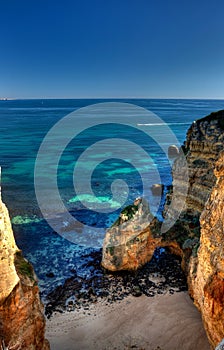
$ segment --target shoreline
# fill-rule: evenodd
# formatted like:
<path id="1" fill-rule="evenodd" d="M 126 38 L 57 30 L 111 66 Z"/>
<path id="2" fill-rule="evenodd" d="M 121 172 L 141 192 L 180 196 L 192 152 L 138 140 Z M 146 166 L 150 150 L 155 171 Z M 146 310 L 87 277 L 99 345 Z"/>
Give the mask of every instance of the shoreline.
<path id="1" fill-rule="evenodd" d="M 167 292 L 166 294 L 156 296 L 152 298 L 147 298 L 144 294 L 138 298 L 131 296 L 116 302 L 111 305 L 106 305 L 105 299 L 89 306 L 88 310 L 83 305 L 81 309 L 70 312 L 56 313 L 47 321 L 47 326 L 46 337 L 50 342 L 52 350 L 121 350 L 128 349 L 151 350 L 209 350 L 210 348 L 202 322 L 200 313 L 194 305 L 187 292 L 182 292 L 171 295 Z"/>
<path id="2" fill-rule="evenodd" d="M 83 307 L 87 308 L 100 301 L 105 301 L 106 304 L 111 305 L 130 296 L 137 297 L 144 295 L 150 299 L 154 298 L 156 295 L 160 295 L 168 293 L 172 295 L 177 292 L 187 291 L 187 285 L 186 278 L 181 268 L 180 258 L 170 253 L 165 249 L 161 252 L 161 249 L 156 249 L 152 259 L 141 268 L 135 271 L 121 271 L 112 273 L 104 270 L 101 265 L 102 255 L 101 251 L 90 254 L 91 260 L 86 264 L 86 268 L 92 268 L 92 274 L 87 278 L 80 277 L 74 270 L 74 275 L 66 280 L 63 285 L 57 287 L 47 295 L 45 302 L 45 314 L 49 319 L 55 311 L 61 313 L 67 310 L 77 310 Z"/>

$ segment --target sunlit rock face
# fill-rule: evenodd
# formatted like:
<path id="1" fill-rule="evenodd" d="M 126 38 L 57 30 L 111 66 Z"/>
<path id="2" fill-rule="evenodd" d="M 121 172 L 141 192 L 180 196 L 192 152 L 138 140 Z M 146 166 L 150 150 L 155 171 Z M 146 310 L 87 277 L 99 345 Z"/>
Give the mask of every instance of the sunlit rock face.
<path id="1" fill-rule="evenodd" d="M 187 138 L 184 144 L 183 149 L 187 161 L 188 169 L 188 192 L 186 198 L 186 207 L 181 215 L 182 219 L 187 212 L 190 215 L 199 217 L 210 194 L 211 190 L 215 184 L 216 180 L 214 173 L 214 166 L 219 156 L 220 151 L 224 150 L 224 111 L 220 111 L 193 122 L 187 133 Z M 176 159 L 173 168 L 173 174 L 176 187 L 180 189 L 187 185 L 184 182 L 187 178 L 183 175 L 186 170 L 183 166 L 183 161 L 182 156 Z M 181 190 L 179 194 L 181 197 Z M 167 202 L 169 206 L 169 199 Z M 165 207 L 165 214 L 166 212 L 166 205 Z"/>
<path id="2" fill-rule="evenodd" d="M 48 342 L 44 339 L 45 325 L 45 320 L 43 314 L 43 306 L 40 301 L 38 288 L 35 274 L 31 265 L 23 258 L 22 254 L 16 246 L 7 209 L 0 199 L 0 339 L 3 339 L 6 345 L 9 349 L 20 350 L 46 350 L 50 349 Z"/>
<path id="3" fill-rule="evenodd" d="M 193 123 L 188 131 L 185 146 L 187 153 L 187 158 L 189 169 L 189 189 L 187 199 L 187 208 L 200 213 L 203 210 L 212 188 L 216 181 L 214 173 L 214 165 L 218 158 L 220 152 L 224 147 L 224 111 L 219 111 L 197 121 Z"/>
<path id="4" fill-rule="evenodd" d="M 112 271 L 138 268 L 143 264 L 151 259 L 155 247 L 160 246 L 168 247 L 172 252 L 181 256 L 182 260 L 182 267 L 187 274 L 189 291 L 201 313 L 208 337 L 213 348 L 224 338 L 224 152 L 224 111 L 219 111 L 194 122 L 188 130 L 186 142 L 183 147 L 186 160 L 180 155 L 176 158 L 173 168 L 173 184 L 175 188 L 176 201 L 174 200 L 172 190 L 168 193 L 164 210 L 164 216 L 169 223 L 179 210 L 179 203 L 184 200 L 185 206 L 172 228 L 162 234 L 160 232 L 161 227 L 157 221 L 150 218 L 151 224 L 145 220 L 143 226 L 138 225 L 138 208 L 129 223 L 122 223 L 122 216 L 112 228 L 107 231 L 103 249 L 103 266 Z M 187 161 L 188 169 L 188 180 L 186 184 L 184 161 Z M 186 199 L 183 195 L 182 189 L 188 187 Z M 136 231 L 134 226 L 139 227 Z"/>
<path id="5" fill-rule="evenodd" d="M 216 167 L 214 173 L 217 179 L 216 185 L 213 187 L 212 191 L 200 218 L 201 230 L 200 247 L 198 253 L 197 265 L 193 260 L 191 263 L 191 272 L 189 277 L 189 281 L 192 295 L 196 304 L 201 311 L 206 331 L 212 345 L 215 346 L 224 338 L 224 153 L 222 152 L 216 164 Z"/>
<path id="6" fill-rule="evenodd" d="M 153 220 L 147 206 L 141 202 L 135 205 L 125 208 L 117 222 L 107 231 L 103 247 L 103 256 L 102 265 L 109 270 L 113 271 L 138 268 L 151 259 L 155 247 L 160 246 L 165 246 L 170 248 L 172 252 L 181 256 L 183 269 L 188 273 L 189 266 L 188 266 L 191 255 L 196 256 L 200 241 L 200 225 L 199 218 L 216 180 L 214 172 L 214 165 L 224 145 L 224 111 L 220 111 L 194 122 L 189 129 L 187 135 L 187 139 L 183 148 L 184 154 L 179 152 L 173 166 L 173 186 L 175 189 L 175 195 L 174 197 L 172 191 L 168 194 L 164 210 L 164 215 L 167 223 L 173 220 L 184 202 L 183 210 L 173 226 L 167 231 L 162 234 L 160 232 L 160 225 Z M 188 171 L 188 177 L 186 177 L 186 163 Z M 144 211 L 144 215 L 140 217 Z"/>
<path id="7" fill-rule="evenodd" d="M 19 281 L 19 278 L 16 271 L 14 263 L 14 255 L 18 249 L 15 243 L 10 221 L 7 209 L 4 204 L 0 200 L 0 300 L 4 299 L 8 296 Z"/>
<path id="8" fill-rule="evenodd" d="M 155 249 L 159 247 L 168 247 L 172 253 L 183 257 L 183 252 L 180 246 L 175 239 L 165 239 L 161 233 L 161 224 L 154 218 L 150 212 L 148 204 L 146 200 L 142 198 L 137 198 L 135 202 L 124 209 L 121 213 L 118 219 L 111 228 L 107 230 L 103 245 L 102 267 L 110 271 L 131 270 L 135 270 L 141 267 L 152 259 Z"/>
<path id="9" fill-rule="evenodd" d="M 210 195 L 212 189 L 216 182 L 216 177 L 214 171 L 215 164 L 219 157 L 220 152 L 224 149 L 224 111 L 220 111 L 211 114 L 206 117 L 193 122 L 187 133 L 187 138 L 183 147 L 188 167 L 188 179 L 186 184 L 185 168 L 183 165 L 183 157 L 178 157 L 175 161 L 173 167 L 173 184 L 177 189 L 175 196 L 180 200 L 185 201 L 185 207 L 182 211 L 179 218 L 170 230 L 166 232 L 164 236 L 164 240 L 177 240 L 183 252 L 183 259 L 182 266 L 188 275 L 188 265 L 190 257 L 197 255 L 197 251 L 200 244 L 200 216 Z M 173 207 L 170 211 L 170 204 L 173 199 L 172 192 L 168 194 L 164 210 L 164 216 L 169 222 L 169 215 L 171 220 L 179 206 L 178 200 L 172 203 Z M 188 185 L 187 196 L 183 198 L 181 189 L 186 187 Z"/>
<path id="10" fill-rule="evenodd" d="M 154 239 L 150 227 L 150 221 L 153 219 L 149 209 L 148 204 L 143 198 L 139 198 L 135 200 L 134 204 L 127 207 L 122 211 L 118 219 L 111 228 L 107 230 L 103 246 L 103 251 L 102 266 L 110 271 L 129 270 L 133 270 L 139 268 L 151 259 L 155 249 L 158 244 L 158 239 Z"/>

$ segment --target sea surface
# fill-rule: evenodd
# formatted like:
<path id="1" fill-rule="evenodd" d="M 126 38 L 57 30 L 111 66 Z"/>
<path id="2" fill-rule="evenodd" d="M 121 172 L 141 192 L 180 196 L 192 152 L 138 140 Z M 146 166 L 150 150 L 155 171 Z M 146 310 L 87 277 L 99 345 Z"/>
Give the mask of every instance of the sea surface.
<path id="1" fill-rule="evenodd" d="M 26 258 L 30 260 L 35 269 L 43 296 L 66 279 L 76 272 L 81 276 L 86 277 L 94 273 L 93 269 L 84 267 L 88 261 L 90 252 L 101 247 L 104 234 L 98 235 L 93 244 L 89 241 L 89 236 L 79 232 L 72 232 L 73 237 L 70 241 L 64 238 L 55 231 L 43 217 L 37 201 L 34 185 L 34 172 L 37 155 L 42 142 L 51 128 L 71 112 L 96 104 L 113 102 L 131 104 L 143 108 L 156 114 L 160 119 L 156 126 L 142 121 L 140 114 L 130 115 L 130 123 L 134 117 L 136 128 L 118 128 L 109 118 L 105 133 L 99 130 L 98 126 L 85 130 L 67 144 L 61 155 L 57 171 L 57 183 L 62 201 L 67 210 L 75 219 L 91 228 L 99 228 L 104 232 L 116 219 L 121 209 L 132 202 L 135 198 L 143 195 L 144 184 L 144 177 L 149 179 L 147 190 L 144 194 L 149 202 L 153 214 L 161 218 L 161 208 L 164 200 L 153 196 L 149 187 L 159 180 L 166 185 L 172 184 L 171 166 L 163 147 L 167 145 L 167 126 L 181 144 L 184 142 L 187 130 L 193 121 L 220 109 L 224 109 L 224 100 L 139 99 L 100 100 L 85 99 L 53 100 L 16 100 L 0 101 L 0 164 L 2 168 L 2 196 L 9 209 L 15 236 L 18 247 L 22 249 Z M 124 138 L 145 151 L 145 157 L 136 147 L 136 152 L 131 152 L 127 160 L 128 149 L 117 149 L 114 156 L 112 146 L 110 152 L 101 146 L 102 160 L 92 172 L 91 181 L 93 193 L 89 194 L 85 187 L 85 168 L 95 166 L 94 157 L 98 159 L 96 153 L 92 153 L 92 163 L 83 162 L 83 173 L 80 177 L 83 193 L 77 195 L 73 185 L 73 170 L 83 152 L 92 145 L 107 138 L 109 139 Z M 112 196 L 111 184 L 118 179 L 127 184 L 125 199 L 120 208 Z M 142 131 L 149 135 L 155 128 L 158 136 L 157 144 L 152 138 L 143 135 L 137 126 L 142 127 Z M 94 210 L 96 204 L 107 204 L 110 208 L 109 212 L 101 212 Z M 45 171 L 45 189 L 50 183 L 52 173 Z M 61 146 L 56 141 L 53 147 L 56 153 Z M 50 169 L 53 165 L 49 163 L 44 165 Z M 122 152 L 127 155 L 122 160 Z M 49 196 L 49 205 L 52 205 L 51 200 Z M 124 194 L 121 189 L 120 198 Z M 63 221 L 65 228 L 68 223 Z"/>

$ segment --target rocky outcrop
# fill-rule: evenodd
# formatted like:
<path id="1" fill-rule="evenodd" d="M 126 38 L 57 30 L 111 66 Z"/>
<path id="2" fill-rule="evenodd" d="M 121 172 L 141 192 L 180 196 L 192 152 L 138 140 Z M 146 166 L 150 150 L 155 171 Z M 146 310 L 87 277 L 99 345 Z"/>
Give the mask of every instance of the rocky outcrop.
<path id="1" fill-rule="evenodd" d="M 130 221 L 132 228 L 129 227 L 128 232 L 118 228 L 107 231 L 104 249 L 109 249 L 104 256 L 107 261 L 106 268 L 114 270 L 139 267 L 145 262 L 151 259 L 154 248 L 158 246 L 166 246 L 174 253 L 180 255 L 182 259 L 182 267 L 186 273 L 188 280 L 189 292 L 201 312 L 208 337 L 213 348 L 224 338 L 224 152 L 224 111 L 219 111 L 199 120 L 195 121 L 189 129 L 187 135 L 187 139 L 182 149 L 186 158 L 181 155 L 175 160 L 173 168 L 173 184 L 175 188 L 175 199 L 171 189 L 168 193 L 164 210 L 164 216 L 168 225 L 178 213 L 181 202 L 185 201 L 185 206 L 175 224 L 166 231 L 160 233 L 161 226 L 156 220 L 152 220 L 150 224 L 146 225 L 142 231 L 138 231 L 137 238 L 143 234 L 146 239 L 144 244 L 141 240 L 131 241 L 127 239 L 133 232 L 135 220 Z M 188 168 L 188 181 L 186 181 L 186 168 L 183 164 L 187 161 Z M 113 255 L 116 251 L 116 260 L 118 264 L 113 262 Z M 187 195 L 181 190 L 188 188 Z M 118 247 L 113 248 L 114 241 Z M 115 241 L 118 236 L 120 241 Z M 119 242 L 123 243 L 120 248 Z M 123 242 L 123 233 L 125 238 Z"/>
<path id="2" fill-rule="evenodd" d="M 201 229 L 200 248 L 199 248 L 197 260 L 191 259 L 189 278 L 189 283 L 191 294 L 195 302 L 202 314 L 203 320 L 208 337 L 212 345 L 215 346 L 221 341 L 224 336 L 224 153 L 221 154 L 216 166 L 214 173 L 217 179 L 217 183 L 213 188 L 209 199 L 200 217 Z"/>
<path id="3" fill-rule="evenodd" d="M 222 120 L 224 120 L 224 111 L 219 111 L 194 122 L 188 131 L 185 146 L 186 155 L 189 169 L 189 189 L 187 199 L 187 210 L 196 213 L 201 213 L 212 189 L 216 181 L 214 173 L 214 166 L 219 156 L 220 151 L 223 150 L 224 144 L 224 126 Z"/>
<path id="4" fill-rule="evenodd" d="M 106 269 L 111 271 L 130 270 L 135 270 L 141 267 L 152 259 L 154 252 L 157 247 L 168 247 L 171 253 L 181 256 L 183 255 L 182 249 L 176 240 L 172 239 L 165 240 L 161 233 L 161 223 L 150 214 L 149 206 L 146 200 L 142 198 L 139 198 L 135 200 L 134 204 L 123 209 L 118 219 L 106 233 L 103 245 L 102 266 Z M 177 238 L 180 232 L 176 232 L 175 238 Z"/>
<path id="5" fill-rule="evenodd" d="M 136 269 L 143 265 L 152 258 L 157 242 L 153 237 L 150 229 L 149 224 L 152 219 L 152 216 L 149 209 L 148 204 L 144 199 L 139 198 L 135 200 L 134 204 L 127 207 L 122 211 L 118 219 L 111 228 L 107 230 L 103 246 L 102 266 L 110 271 L 129 270 Z"/>
<path id="6" fill-rule="evenodd" d="M 220 153 L 224 147 L 224 124 L 222 120 L 224 120 L 224 111 L 218 111 L 206 117 L 193 122 L 187 133 L 187 138 L 183 148 L 187 162 L 188 168 L 188 183 L 186 183 L 185 168 L 183 165 L 183 157 L 176 158 L 173 168 L 173 173 L 174 183 L 176 187 L 176 191 L 175 195 L 179 200 L 185 201 L 185 207 L 176 223 L 163 235 L 163 240 L 175 240 L 179 245 L 182 251 L 183 267 L 188 275 L 188 266 L 190 255 L 196 256 L 200 240 L 200 216 L 210 195 L 212 189 L 216 182 L 216 178 L 214 172 L 214 167 Z M 172 211 L 170 208 L 170 203 L 173 195 L 172 191 L 167 196 L 166 204 L 164 210 L 164 217 L 169 221 L 169 216 L 173 217 L 178 209 L 179 203 L 174 201 Z M 188 186 L 187 196 L 183 197 L 181 189 Z"/>
<path id="7" fill-rule="evenodd" d="M 19 350 L 46 350 L 50 349 L 48 342 L 44 339 L 45 325 L 45 320 L 43 314 L 43 306 L 40 300 L 36 277 L 33 270 L 32 266 L 23 258 L 22 254 L 16 246 L 7 209 L 0 199 L 0 341 L 3 340 L 8 349 Z"/>
<path id="8" fill-rule="evenodd" d="M 188 131 L 184 149 L 188 163 L 189 179 L 189 184 L 188 193 L 186 199 L 186 208 L 181 214 L 180 218 L 170 230 L 165 234 L 167 239 L 172 239 L 175 232 L 180 231 L 182 242 L 179 242 L 182 249 L 182 265 L 187 275 L 188 281 L 189 292 L 200 311 L 201 311 L 203 320 L 208 337 L 213 347 L 221 341 L 224 336 L 224 268 L 224 257 L 223 253 L 224 247 L 223 232 L 224 218 L 223 214 L 224 194 L 224 184 L 223 175 L 224 157 L 222 152 L 224 148 L 224 111 L 220 111 L 194 122 Z M 176 159 L 173 171 L 177 174 L 181 174 L 175 178 L 180 187 L 182 182 L 181 169 L 182 168 L 181 159 Z"/>

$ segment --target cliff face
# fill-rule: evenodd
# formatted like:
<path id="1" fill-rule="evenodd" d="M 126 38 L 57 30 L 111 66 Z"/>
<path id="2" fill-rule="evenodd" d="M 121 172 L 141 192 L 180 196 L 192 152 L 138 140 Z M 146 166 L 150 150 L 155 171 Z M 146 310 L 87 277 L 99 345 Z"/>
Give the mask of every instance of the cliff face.
<path id="1" fill-rule="evenodd" d="M 16 271 L 14 261 L 14 255 L 18 249 L 15 243 L 8 212 L 4 204 L 0 201 L 0 254 L 1 258 L 0 263 L 1 268 L 0 269 L 0 293 L 1 299 L 5 299 L 12 291 L 15 286 L 19 281 L 19 278 Z"/>
<path id="2" fill-rule="evenodd" d="M 220 152 L 224 146 L 224 131 L 222 122 L 222 118 L 224 121 L 224 111 L 213 113 L 209 116 L 194 122 L 188 131 L 185 146 L 189 175 L 189 188 L 186 203 L 188 212 L 191 211 L 195 214 L 199 213 L 200 214 L 204 208 L 205 204 L 216 181 L 214 173 L 214 165 L 218 158 Z M 178 162 L 176 162 L 176 166 L 178 167 Z"/>
<path id="3" fill-rule="evenodd" d="M 164 211 L 164 216 L 168 223 L 179 210 L 178 206 L 182 199 L 185 201 L 185 207 L 176 223 L 164 234 L 159 233 L 160 225 L 154 221 L 146 228 L 147 233 L 147 244 L 144 248 L 144 261 L 149 261 L 152 255 L 153 248 L 159 246 L 169 247 L 172 252 L 182 256 L 182 267 L 186 272 L 188 280 L 189 292 L 201 312 L 207 334 L 213 348 L 224 338 L 224 155 L 223 151 L 224 147 L 224 111 L 219 111 L 199 120 L 195 121 L 189 129 L 187 135 L 187 139 L 183 148 L 187 160 L 189 180 L 186 185 L 186 172 L 182 155 L 175 162 L 173 168 L 173 182 L 176 199 L 172 201 L 172 209 L 170 205 L 173 193 L 168 194 Z M 128 249 L 117 249 L 118 260 L 123 256 L 129 259 L 121 268 L 132 267 L 131 260 L 134 256 L 126 254 L 126 250 L 137 252 L 141 252 L 141 240 L 129 243 Z M 183 197 L 183 190 L 188 185 L 187 197 Z M 106 257 L 113 263 L 113 253 Z M 111 231 L 109 230 L 107 238 L 108 243 Z M 113 265 L 113 270 L 116 270 L 116 265 Z M 123 232 L 118 230 L 121 237 Z M 110 263 L 106 267 L 110 269 Z"/>
<path id="4" fill-rule="evenodd" d="M 219 111 L 193 123 L 188 132 L 185 146 L 186 158 L 188 163 L 189 175 L 189 183 L 188 194 L 186 200 L 186 208 L 182 213 L 180 218 L 171 230 L 167 234 L 171 239 L 174 230 L 179 226 L 179 231 L 185 234 L 186 239 L 182 246 L 182 250 L 183 266 L 187 274 L 189 291 L 196 305 L 201 312 L 206 331 L 211 344 L 214 348 L 224 337 L 224 241 L 223 237 L 224 215 L 224 111 Z M 174 167 L 174 171 L 181 173 L 181 160 L 177 160 Z M 180 175 L 180 184 L 182 179 Z M 178 176 L 176 180 L 178 182 Z"/>
<path id="5" fill-rule="evenodd" d="M 222 152 L 216 165 L 214 173 L 217 179 L 217 183 L 213 188 L 209 199 L 200 217 L 201 229 L 200 247 L 198 253 L 198 258 L 195 265 L 195 261 L 191 260 L 191 267 L 189 277 L 190 290 L 196 304 L 201 311 L 206 331 L 212 345 L 215 346 L 224 338 L 224 153 Z"/>
<path id="6" fill-rule="evenodd" d="M 224 131 L 222 121 L 222 117 L 224 120 L 224 111 L 220 111 L 197 121 L 192 124 L 187 133 L 187 139 L 183 148 L 185 155 L 184 157 L 180 155 L 176 160 L 173 167 L 173 186 L 175 186 L 175 199 L 171 192 L 167 197 L 164 214 L 167 223 L 173 220 L 182 205 L 181 202 L 185 202 L 185 206 L 179 218 L 171 228 L 166 232 L 161 235 L 159 223 L 154 220 L 150 224 L 145 221 L 143 228 L 141 219 L 139 223 L 139 217 L 133 218 L 127 222 L 118 222 L 118 224 L 108 230 L 104 242 L 102 263 L 105 268 L 115 271 L 117 270 L 138 268 L 144 263 L 150 260 L 153 254 L 153 249 L 158 246 L 169 247 L 172 252 L 176 253 L 182 257 L 182 267 L 188 273 L 190 255 L 196 255 L 200 240 L 200 225 L 199 218 L 216 180 L 214 172 L 214 165 L 224 144 Z M 188 180 L 186 177 L 186 160 L 188 169 Z M 172 208 L 169 206 L 172 198 Z M 185 191 L 187 187 L 187 196 L 185 196 Z"/>
<path id="7" fill-rule="evenodd" d="M 16 246 L 7 209 L 0 199 L 0 340 L 4 340 L 8 349 L 21 350 L 46 350 L 50 349 L 48 342 L 44 339 L 45 321 L 43 314 L 43 307 L 40 301 L 36 278 L 32 267 L 23 257 L 21 253 Z"/>
<path id="8" fill-rule="evenodd" d="M 185 208 L 182 212 L 179 218 L 171 229 L 163 235 L 163 239 L 167 240 L 176 241 L 179 245 L 182 251 L 183 267 L 188 274 L 188 267 L 189 259 L 192 254 L 196 256 L 200 241 L 200 216 L 210 195 L 212 189 L 216 182 L 216 177 L 214 173 L 214 168 L 220 153 L 224 148 L 224 124 L 222 120 L 224 120 L 224 111 L 219 111 L 199 120 L 195 121 L 188 130 L 186 142 L 183 148 L 186 158 L 188 166 L 188 191 L 185 199 Z M 176 194 L 180 199 L 182 195 L 181 189 L 186 185 L 183 179 L 185 179 L 184 174 L 185 170 L 181 156 L 174 162 L 173 171 L 174 183 L 177 189 Z M 172 215 L 172 210 L 167 210 L 172 196 L 172 192 L 166 202 L 164 213 L 165 217 Z M 173 210 L 175 213 L 175 204 L 175 200 Z M 180 189 L 179 194 L 178 189 Z"/>

